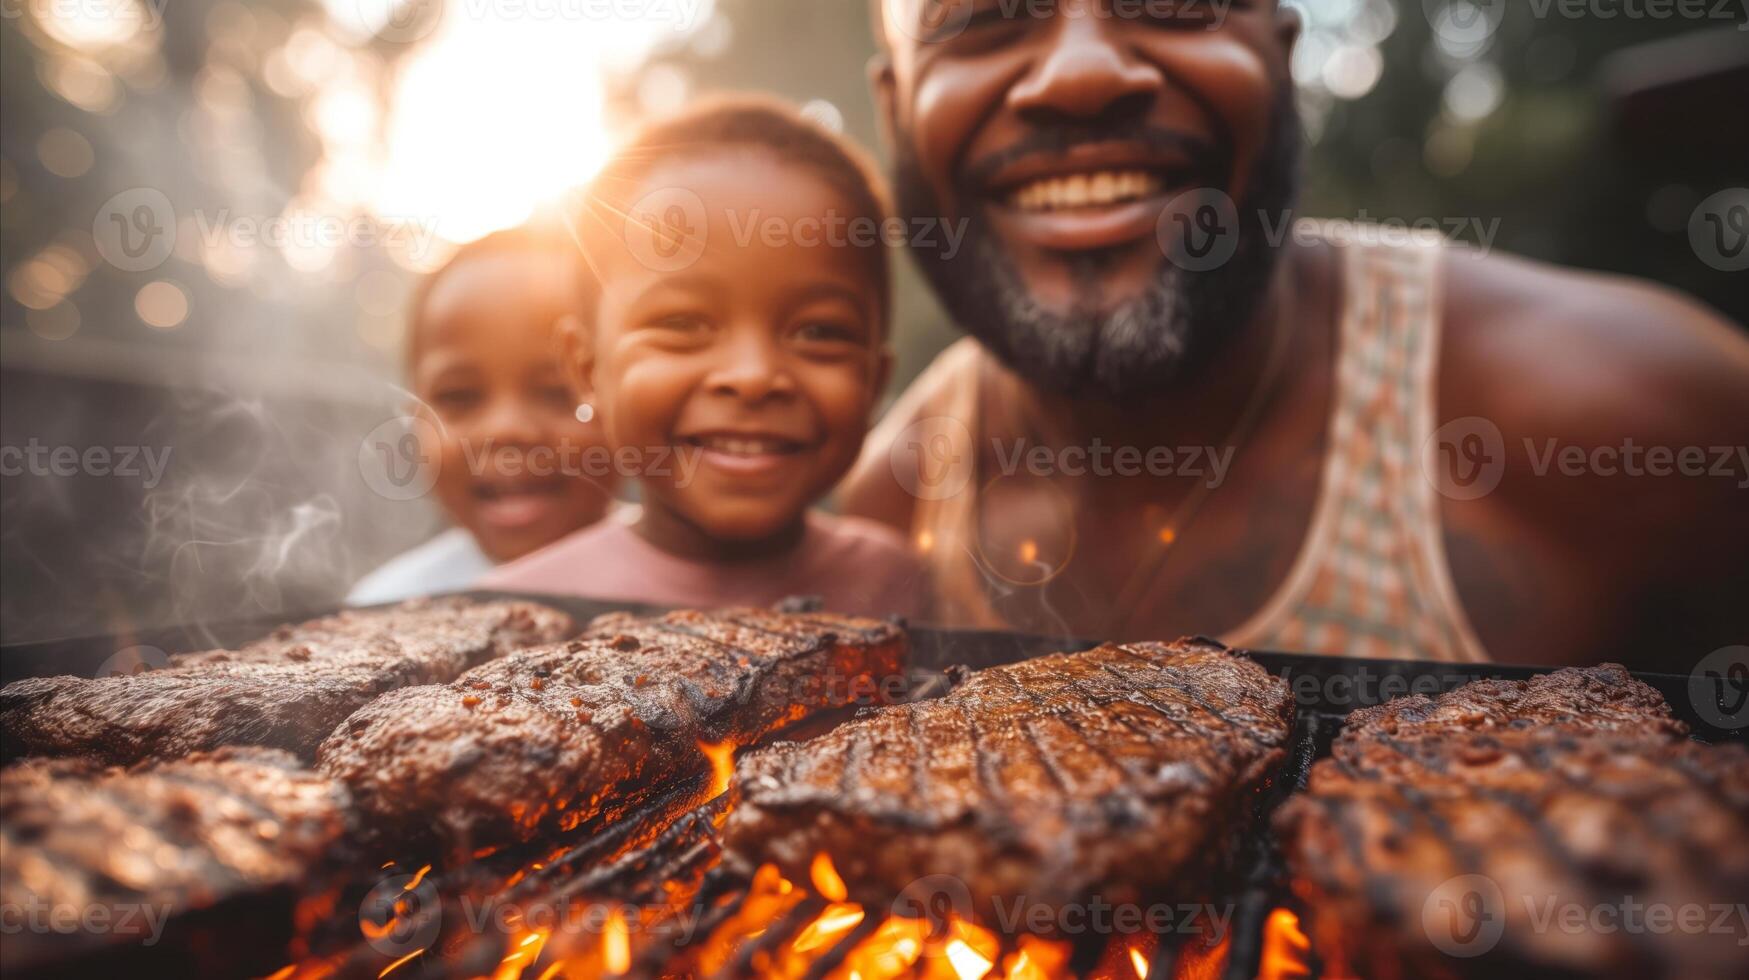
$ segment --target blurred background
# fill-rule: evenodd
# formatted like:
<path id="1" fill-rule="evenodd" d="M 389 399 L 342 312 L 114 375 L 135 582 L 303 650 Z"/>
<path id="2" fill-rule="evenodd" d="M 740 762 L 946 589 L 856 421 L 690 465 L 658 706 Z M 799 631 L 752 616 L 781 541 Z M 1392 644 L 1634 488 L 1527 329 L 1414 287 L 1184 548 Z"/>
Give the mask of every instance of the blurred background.
<path id="1" fill-rule="evenodd" d="M 299 612 L 334 604 L 357 576 L 437 530 L 440 519 L 425 500 L 394 500 L 372 491 L 358 459 L 366 434 L 401 415 L 402 310 L 414 280 L 464 242 L 519 222 L 589 176 L 629 127 L 713 89 L 771 89 L 871 146 L 877 138 L 863 69 L 875 46 L 862 0 L 0 0 L 0 447 L 0 639 L 8 642 Z M 1699 296 L 1739 323 L 1749 322 L 1749 290 L 1726 240 L 1741 247 L 1749 170 L 1749 27 L 1742 3 L 1646 4 L 1420 0 L 1298 0 L 1308 26 L 1293 63 L 1310 139 L 1304 215 L 1433 222 L 1462 238 L 1550 261 L 1647 277 Z M 907 267 L 900 283 L 897 390 L 956 335 Z"/>

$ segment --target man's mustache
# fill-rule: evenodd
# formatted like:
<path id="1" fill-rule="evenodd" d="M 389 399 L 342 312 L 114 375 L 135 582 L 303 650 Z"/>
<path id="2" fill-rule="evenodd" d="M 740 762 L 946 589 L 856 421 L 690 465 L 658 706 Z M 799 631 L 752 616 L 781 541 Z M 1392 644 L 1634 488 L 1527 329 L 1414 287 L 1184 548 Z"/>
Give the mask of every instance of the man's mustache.
<path id="1" fill-rule="evenodd" d="M 1014 144 L 968 163 L 962 170 L 958 183 L 965 189 L 984 189 L 1003 168 L 1035 156 L 1065 154 L 1080 147 L 1119 143 L 1162 152 L 1178 152 L 1194 162 L 1198 176 L 1211 177 L 1229 172 L 1228 156 L 1218 145 L 1203 137 L 1169 128 L 1139 124 L 1095 123 L 1056 123 L 1034 128 Z"/>

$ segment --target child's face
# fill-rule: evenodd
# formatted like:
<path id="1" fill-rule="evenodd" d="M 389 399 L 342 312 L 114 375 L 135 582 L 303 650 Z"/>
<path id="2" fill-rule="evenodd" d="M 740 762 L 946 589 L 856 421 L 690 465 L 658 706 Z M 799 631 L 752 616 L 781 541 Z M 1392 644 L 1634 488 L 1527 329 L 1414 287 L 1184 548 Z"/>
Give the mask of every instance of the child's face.
<path id="1" fill-rule="evenodd" d="M 576 309 L 575 277 L 563 259 L 528 250 L 473 257 L 448 270 L 431 290 L 417 324 L 411 373 L 414 393 L 432 414 L 439 444 L 424 451 L 441 459 L 434 493 L 455 522 L 469 531 L 487 554 L 499 562 L 519 557 L 600 519 L 610 503 L 611 485 L 581 474 L 598 471 L 584 454 L 602 443 L 597 423 L 580 423 L 556 353 L 555 323 Z"/>
<path id="2" fill-rule="evenodd" d="M 661 165 L 627 198 L 634 201 L 660 188 L 684 188 L 703 202 L 708 233 L 702 254 L 683 270 L 652 269 L 618 239 L 596 263 L 602 290 L 591 328 L 575 357 L 591 398 L 604 412 L 610 445 L 644 456 L 643 482 L 648 505 L 666 508 L 713 540 L 748 543 L 786 530 L 840 479 L 855 459 L 888 367 L 880 322 L 885 301 L 863 250 L 834 243 L 819 222 L 831 214 L 842 223 L 855 207 L 813 172 L 756 150 L 725 150 Z M 662 452 L 677 454 L 660 467 Z"/>

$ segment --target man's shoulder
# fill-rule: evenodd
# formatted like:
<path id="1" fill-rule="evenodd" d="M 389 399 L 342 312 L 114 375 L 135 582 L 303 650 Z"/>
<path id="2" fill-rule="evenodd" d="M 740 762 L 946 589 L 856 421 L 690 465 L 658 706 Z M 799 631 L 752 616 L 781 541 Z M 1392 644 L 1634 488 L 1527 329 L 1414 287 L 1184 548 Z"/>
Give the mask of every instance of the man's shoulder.
<path id="1" fill-rule="evenodd" d="M 1743 402 L 1749 379 L 1749 336 L 1714 310 L 1673 290 L 1640 280 L 1554 266 L 1510 256 L 1452 248 L 1444 261 L 1442 384 L 1442 416 L 1478 415 L 1581 435 L 1592 431 L 1611 438 L 1622 425 L 1651 425 L 1669 436 L 1701 433 L 1721 421 L 1720 411 Z"/>

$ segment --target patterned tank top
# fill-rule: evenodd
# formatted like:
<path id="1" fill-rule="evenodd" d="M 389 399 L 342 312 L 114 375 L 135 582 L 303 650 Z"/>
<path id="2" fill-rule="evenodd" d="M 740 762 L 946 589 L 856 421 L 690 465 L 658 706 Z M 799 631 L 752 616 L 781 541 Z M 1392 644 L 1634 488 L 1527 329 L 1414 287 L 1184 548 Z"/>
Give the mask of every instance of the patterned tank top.
<path id="1" fill-rule="evenodd" d="M 1343 288 L 1328 446 L 1311 524 L 1288 576 L 1261 609 L 1222 640 L 1235 647 L 1365 657 L 1479 663 L 1488 659 L 1458 600 L 1445 554 L 1436 489 L 1424 476 L 1419 457 L 1434 430 L 1440 328 L 1442 243 L 1436 238 L 1391 237 L 1362 226 L 1319 224 L 1307 229 L 1340 250 Z M 976 479 L 948 493 L 919 492 L 913 520 L 914 541 L 930 565 L 942 620 L 961 625 L 1000 628 L 1005 624 L 986 598 L 987 579 L 967 557 L 978 510 Z M 935 405 L 898 404 L 886 423 L 900 425 L 920 417 L 917 408 L 964 424 L 928 436 L 937 439 L 967 439 L 977 428 L 984 352 L 968 338 L 944 351 L 913 391 L 946 393 Z M 891 438 L 875 438 L 873 445 L 889 445 Z"/>

